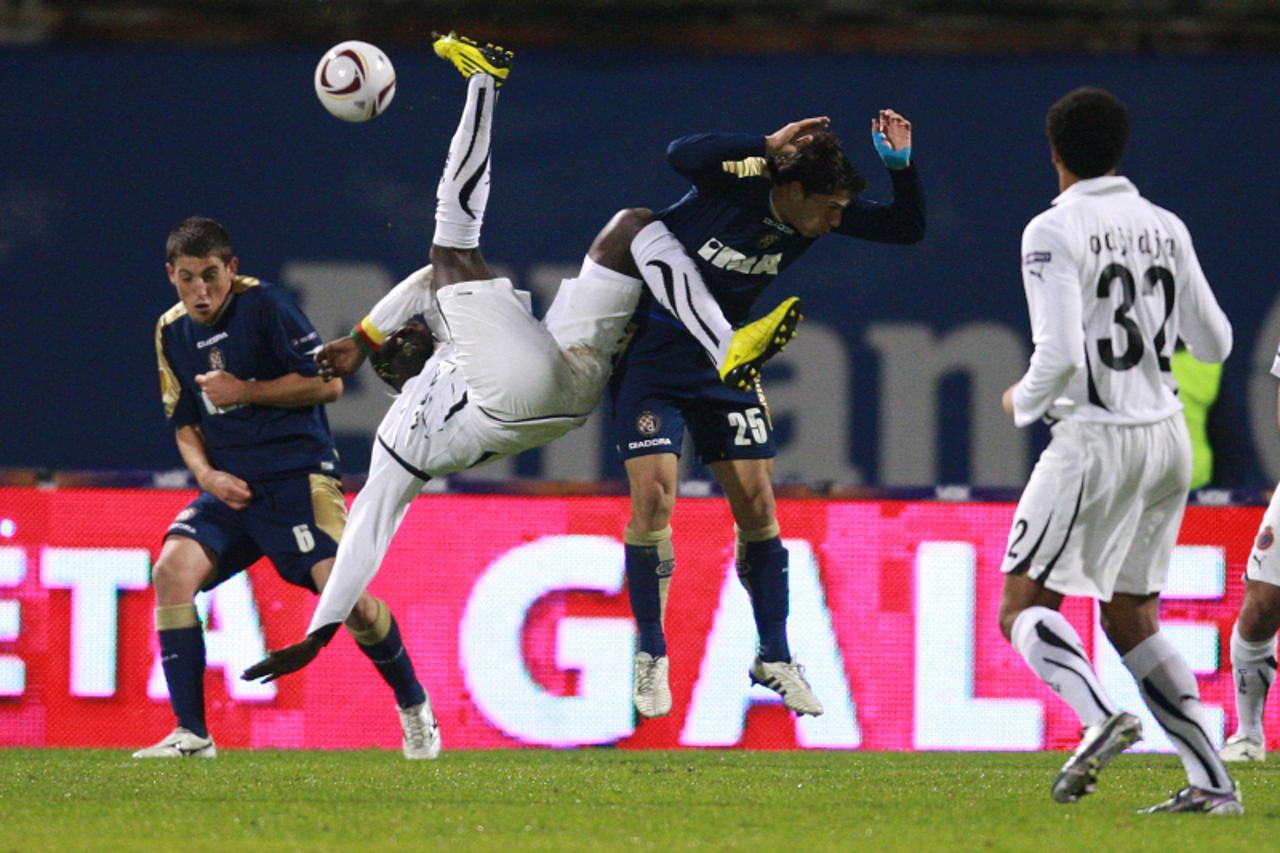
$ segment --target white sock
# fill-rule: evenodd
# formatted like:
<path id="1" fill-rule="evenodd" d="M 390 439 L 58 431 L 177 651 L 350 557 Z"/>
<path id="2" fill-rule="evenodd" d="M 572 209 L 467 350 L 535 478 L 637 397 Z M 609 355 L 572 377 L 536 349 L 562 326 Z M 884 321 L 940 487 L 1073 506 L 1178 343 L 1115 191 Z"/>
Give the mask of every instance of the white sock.
<path id="1" fill-rule="evenodd" d="M 1059 612 L 1048 607 L 1034 606 L 1022 611 L 1013 624 L 1011 635 L 1012 643 L 1034 672 L 1074 709 L 1082 724 L 1088 726 L 1099 724 L 1118 711 L 1100 683 L 1075 630 Z"/>
<path id="2" fill-rule="evenodd" d="M 1237 733 L 1263 743 L 1263 714 L 1268 691 L 1276 676 L 1277 667 L 1276 654 L 1277 641 L 1275 636 L 1263 642 L 1250 642 L 1240 637 L 1238 623 L 1233 628 L 1230 643 L 1231 664 L 1235 682 L 1235 694 L 1238 719 Z"/>
<path id="3" fill-rule="evenodd" d="M 683 247 L 662 222 L 653 222 L 638 233 L 631 246 L 631 252 L 649 290 L 661 305 L 673 314 L 700 343 L 717 366 L 724 363 L 733 333 L 733 328 L 712 296 L 694 262 Z"/>
<path id="4" fill-rule="evenodd" d="M 1200 701 L 1197 682 L 1190 668 L 1170 641 L 1161 632 L 1157 632 L 1123 656 L 1123 662 L 1137 682 L 1144 700 L 1174 745 L 1185 768 L 1191 785 L 1211 791 L 1226 792 L 1233 790 L 1232 780 L 1208 735 L 1206 720 Z"/>
<path id="5" fill-rule="evenodd" d="M 491 128 L 496 91 L 493 78 L 485 74 L 476 74 L 469 77 L 466 103 L 456 131 L 452 139 L 445 165 L 437 190 L 436 229 L 432 243 L 443 247 L 470 249 L 478 246 L 489 189 Z"/>

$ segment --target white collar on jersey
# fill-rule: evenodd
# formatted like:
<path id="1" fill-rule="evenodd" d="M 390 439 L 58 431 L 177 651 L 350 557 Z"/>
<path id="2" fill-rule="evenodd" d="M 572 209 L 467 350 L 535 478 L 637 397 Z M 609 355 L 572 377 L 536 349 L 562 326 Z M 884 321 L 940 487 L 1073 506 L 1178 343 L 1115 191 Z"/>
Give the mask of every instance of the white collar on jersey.
<path id="1" fill-rule="evenodd" d="M 1099 177 L 1079 180 L 1053 199 L 1052 204 L 1056 205 L 1064 201 L 1083 195 L 1095 196 L 1109 194 L 1130 193 L 1135 194 L 1139 193 L 1136 187 L 1128 178 L 1122 176 L 1108 175 Z"/>

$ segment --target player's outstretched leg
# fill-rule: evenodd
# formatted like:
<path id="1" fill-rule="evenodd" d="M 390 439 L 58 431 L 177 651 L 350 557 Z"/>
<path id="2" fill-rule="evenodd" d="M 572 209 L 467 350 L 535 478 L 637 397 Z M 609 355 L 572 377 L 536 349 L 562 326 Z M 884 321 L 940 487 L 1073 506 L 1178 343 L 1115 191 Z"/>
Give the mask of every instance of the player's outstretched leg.
<path id="1" fill-rule="evenodd" d="M 801 316 L 798 297 L 789 298 L 767 315 L 735 330 L 710 292 L 696 264 L 663 222 L 655 221 L 640 231 L 631 245 L 631 252 L 650 292 L 659 303 L 676 317 L 703 347 L 717 368 L 721 378 L 727 385 L 745 390 L 750 388 L 764 363 L 783 349 L 794 336 Z"/>
<path id="2" fill-rule="evenodd" d="M 500 88 L 507 79 L 514 56 L 513 52 L 491 44 L 481 44 L 471 39 L 452 32 L 447 35 L 433 34 L 433 49 L 438 56 L 451 62 L 464 77 L 469 78 L 478 74 L 485 74 L 494 78 L 496 88 Z"/>

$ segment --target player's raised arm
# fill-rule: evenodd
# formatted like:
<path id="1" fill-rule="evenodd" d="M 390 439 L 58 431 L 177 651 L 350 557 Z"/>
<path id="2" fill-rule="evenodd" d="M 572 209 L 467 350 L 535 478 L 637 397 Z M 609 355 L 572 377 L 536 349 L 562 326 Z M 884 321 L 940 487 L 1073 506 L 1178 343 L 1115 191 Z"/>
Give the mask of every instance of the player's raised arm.
<path id="1" fill-rule="evenodd" d="M 838 233 L 878 242 L 894 244 L 912 244 L 922 240 L 926 231 L 926 206 L 923 186 L 912 158 L 912 126 L 910 121 L 891 109 L 883 109 L 871 121 L 872 140 L 878 154 L 889 173 L 894 193 L 893 201 L 887 204 L 856 195 L 845 211 L 841 224 L 834 230 Z"/>

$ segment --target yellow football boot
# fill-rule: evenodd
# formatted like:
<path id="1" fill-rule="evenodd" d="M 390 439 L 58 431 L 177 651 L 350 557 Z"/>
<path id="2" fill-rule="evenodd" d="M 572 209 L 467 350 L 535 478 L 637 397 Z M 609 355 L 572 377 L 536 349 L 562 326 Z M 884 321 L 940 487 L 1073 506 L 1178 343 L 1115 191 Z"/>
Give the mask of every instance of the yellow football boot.
<path id="1" fill-rule="evenodd" d="M 802 317 L 799 297 L 789 297 L 766 316 L 745 325 L 735 331 L 724 362 L 719 367 L 719 375 L 725 384 L 743 390 L 748 390 L 759 373 L 763 363 L 784 349 L 796 334 L 798 324 Z"/>
<path id="2" fill-rule="evenodd" d="M 466 79 L 478 73 L 488 74 L 494 78 L 496 88 L 501 88 L 509 75 L 511 63 L 514 57 L 513 52 L 491 44 L 482 45 L 473 40 L 451 32 L 447 35 L 433 34 L 433 50 L 438 56 L 451 62 Z"/>

